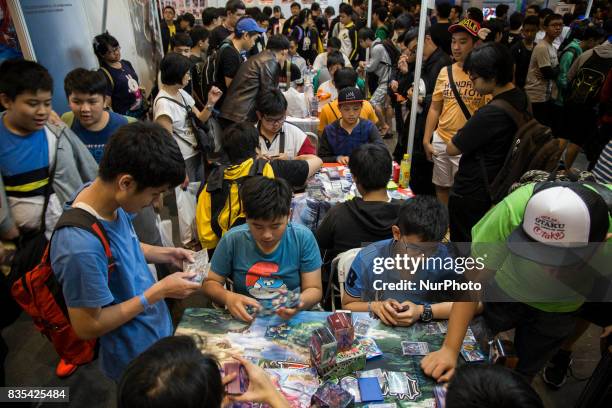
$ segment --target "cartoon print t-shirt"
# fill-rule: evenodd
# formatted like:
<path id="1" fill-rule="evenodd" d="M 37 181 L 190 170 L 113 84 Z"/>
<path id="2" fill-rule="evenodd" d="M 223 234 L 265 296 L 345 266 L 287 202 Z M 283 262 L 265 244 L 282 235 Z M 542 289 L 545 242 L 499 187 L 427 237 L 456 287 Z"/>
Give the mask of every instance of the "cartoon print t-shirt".
<path id="1" fill-rule="evenodd" d="M 125 115 L 132 111 L 139 109 L 143 101 L 143 95 L 139 85 L 139 78 L 130 62 L 125 60 L 121 60 L 121 69 L 114 68 L 107 64 L 102 67 L 111 75 L 112 82 L 106 73 L 103 72 L 107 81 L 107 95 L 112 98 L 112 108 L 115 113 Z"/>
<path id="2" fill-rule="evenodd" d="M 278 247 L 271 254 L 264 254 L 257 246 L 246 224 L 233 228 L 224 234 L 217 247 L 212 258 L 211 270 L 220 275 L 232 280 L 234 284 L 234 290 L 238 293 L 258 299 L 268 299 L 274 297 L 279 289 L 286 289 L 293 290 L 300 287 L 300 273 L 314 271 L 320 268 L 321 262 L 320 252 L 314 236 L 310 230 L 303 226 L 289 223 Z"/>

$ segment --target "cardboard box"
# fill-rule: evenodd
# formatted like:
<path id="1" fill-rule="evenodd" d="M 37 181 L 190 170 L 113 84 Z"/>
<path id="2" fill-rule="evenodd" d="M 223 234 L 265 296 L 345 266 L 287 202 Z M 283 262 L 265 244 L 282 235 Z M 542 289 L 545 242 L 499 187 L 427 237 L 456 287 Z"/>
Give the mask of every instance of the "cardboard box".
<path id="1" fill-rule="evenodd" d="M 309 349 L 310 349 L 311 361 L 314 366 L 326 366 L 335 363 L 337 348 L 337 343 L 335 338 L 332 334 L 328 327 L 323 327 L 315 330 L 311 337 Z"/>
<path id="2" fill-rule="evenodd" d="M 347 351 L 337 353 L 334 364 L 314 364 L 315 367 L 320 376 L 324 379 L 339 378 L 352 373 L 363 370 L 366 365 L 366 352 L 361 348 L 356 345 Z"/>
<path id="3" fill-rule="evenodd" d="M 326 318 L 331 331 L 336 339 L 339 351 L 346 351 L 351 348 L 355 337 L 353 323 L 350 315 L 339 312 L 331 314 Z"/>

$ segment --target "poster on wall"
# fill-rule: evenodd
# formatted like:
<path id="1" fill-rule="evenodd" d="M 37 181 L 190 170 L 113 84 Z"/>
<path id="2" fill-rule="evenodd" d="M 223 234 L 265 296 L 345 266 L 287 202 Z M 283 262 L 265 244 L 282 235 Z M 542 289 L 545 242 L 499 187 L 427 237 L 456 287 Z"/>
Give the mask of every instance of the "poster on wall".
<path id="1" fill-rule="evenodd" d="M 189 13 L 193 14 L 198 20 L 202 13 L 203 9 L 207 7 L 207 0 L 161 0 L 161 4 L 162 8 L 166 6 L 171 6 L 175 9 L 177 17 L 182 14 Z M 253 0 L 250 1 L 253 2 Z"/>
<path id="2" fill-rule="evenodd" d="M 23 56 L 11 14 L 6 0 L 0 0 L 0 63 L 7 59 L 22 58 Z"/>
<path id="3" fill-rule="evenodd" d="M 561 2 L 559 3 L 558 3 L 554 10 L 555 10 L 555 13 L 563 16 L 567 13 L 573 13 L 574 11 L 575 5 L 573 4 L 568 4 Z"/>

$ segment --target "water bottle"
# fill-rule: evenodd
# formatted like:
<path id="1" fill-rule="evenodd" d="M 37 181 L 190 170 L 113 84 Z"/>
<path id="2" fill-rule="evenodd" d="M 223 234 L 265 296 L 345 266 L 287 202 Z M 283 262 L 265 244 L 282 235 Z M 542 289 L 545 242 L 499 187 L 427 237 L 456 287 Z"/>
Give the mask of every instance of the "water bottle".
<path id="1" fill-rule="evenodd" d="M 410 174 L 410 155 L 405 153 L 401 162 L 400 167 L 399 184 L 401 188 L 406 188 L 409 186 Z"/>

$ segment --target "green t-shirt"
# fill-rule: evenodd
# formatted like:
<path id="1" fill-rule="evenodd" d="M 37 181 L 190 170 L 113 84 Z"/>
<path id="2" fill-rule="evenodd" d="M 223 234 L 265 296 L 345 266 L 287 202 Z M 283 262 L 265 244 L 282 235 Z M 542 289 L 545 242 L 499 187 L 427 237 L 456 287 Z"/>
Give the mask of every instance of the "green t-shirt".
<path id="1" fill-rule="evenodd" d="M 385 26 L 381 26 L 377 28 L 375 32 L 375 37 L 383 41 L 389 37 L 389 29 Z"/>
<path id="2" fill-rule="evenodd" d="M 524 259 L 510 253 L 506 246 L 506 240 L 510 235 L 522 222 L 527 202 L 531 198 L 535 184 L 529 184 L 519 188 L 489 211 L 472 229 L 472 258 L 481 257 L 487 269 L 496 270 L 495 279 L 498 286 L 510 297 L 540 310 L 548 312 L 571 312 L 577 310 L 584 302 L 584 296 L 580 294 L 581 289 L 588 290 L 592 285 L 592 281 L 586 280 L 580 281 L 584 288 L 569 286 L 545 269 L 534 262 Z M 607 245 L 588 262 L 590 266 L 609 275 L 610 268 L 601 267 L 605 264 L 606 259 L 610 260 L 610 252 Z M 609 218 L 609 225 L 612 226 L 612 219 Z M 548 300 L 540 302 L 536 299 Z M 556 301 L 547 301 L 551 299 Z"/>

